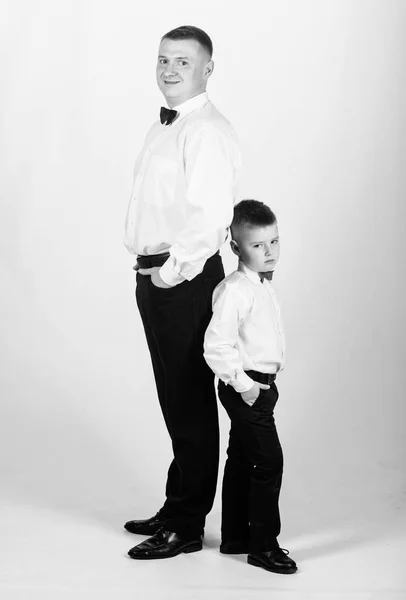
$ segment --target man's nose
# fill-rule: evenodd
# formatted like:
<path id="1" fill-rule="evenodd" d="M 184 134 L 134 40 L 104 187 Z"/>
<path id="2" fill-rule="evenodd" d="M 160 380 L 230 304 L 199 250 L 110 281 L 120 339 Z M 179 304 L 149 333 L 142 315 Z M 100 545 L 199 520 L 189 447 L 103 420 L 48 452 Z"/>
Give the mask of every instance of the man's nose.
<path id="1" fill-rule="evenodd" d="M 167 76 L 171 76 L 176 74 L 175 63 L 170 61 L 165 66 L 164 75 Z"/>

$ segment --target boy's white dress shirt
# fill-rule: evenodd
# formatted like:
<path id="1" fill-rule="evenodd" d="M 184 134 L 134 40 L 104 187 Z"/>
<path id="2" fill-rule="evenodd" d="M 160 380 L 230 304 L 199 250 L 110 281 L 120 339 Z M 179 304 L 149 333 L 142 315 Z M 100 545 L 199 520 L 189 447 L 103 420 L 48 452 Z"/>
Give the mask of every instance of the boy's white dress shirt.
<path id="1" fill-rule="evenodd" d="M 284 335 L 279 306 L 271 282 L 265 279 L 261 284 L 259 274 L 240 262 L 237 270 L 225 278 L 215 289 L 213 295 L 213 315 L 206 332 L 204 344 L 204 356 L 207 363 L 217 376 L 226 384 L 230 384 L 239 393 L 250 390 L 254 381 L 243 371 L 254 370 L 264 373 L 275 373 L 283 369 L 285 350 Z"/>
<path id="2" fill-rule="evenodd" d="M 134 183 L 126 219 L 124 243 L 131 254 L 148 255 L 169 252 L 170 256 L 160 270 L 160 277 L 170 285 L 177 285 L 186 279 L 191 280 L 202 271 L 205 263 L 223 244 L 233 216 L 233 208 L 237 198 L 237 174 L 240 164 L 240 153 L 238 143 L 232 126 L 211 103 L 206 92 L 190 99 L 174 109 L 179 113 L 173 123 L 167 126 L 157 121 L 147 135 L 143 149 L 136 162 L 134 172 Z"/>

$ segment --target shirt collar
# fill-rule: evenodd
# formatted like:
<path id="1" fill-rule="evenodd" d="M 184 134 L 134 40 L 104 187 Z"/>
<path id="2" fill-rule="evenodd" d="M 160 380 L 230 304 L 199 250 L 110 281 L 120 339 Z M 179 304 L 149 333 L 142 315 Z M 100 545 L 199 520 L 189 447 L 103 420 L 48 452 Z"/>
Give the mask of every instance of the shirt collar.
<path id="1" fill-rule="evenodd" d="M 195 110 L 204 106 L 209 100 L 208 94 L 206 91 L 193 97 L 181 104 L 172 108 L 178 112 L 176 122 L 189 114 Z"/>
<path id="2" fill-rule="evenodd" d="M 256 284 L 260 284 L 261 282 L 258 272 L 255 271 L 246 266 L 243 262 L 239 261 L 238 266 L 238 271 L 242 272 L 249 279 L 254 283 Z"/>

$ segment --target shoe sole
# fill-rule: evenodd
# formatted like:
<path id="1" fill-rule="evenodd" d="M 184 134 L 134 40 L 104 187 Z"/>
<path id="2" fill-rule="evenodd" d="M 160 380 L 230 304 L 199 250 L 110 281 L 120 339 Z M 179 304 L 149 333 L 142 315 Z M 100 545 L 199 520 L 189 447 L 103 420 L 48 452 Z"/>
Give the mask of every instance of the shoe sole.
<path id="1" fill-rule="evenodd" d="M 124 529 L 128 532 L 135 535 L 139 535 L 152 536 L 159 531 L 162 527 L 162 525 L 161 525 L 155 529 L 155 528 L 149 530 L 137 531 L 133 531 L 130 529 L 128 529 L 124 524 Z"/>
<path id="2" fill-rule="evenodd" d="M 129 554 L 130 558 L 138 560 L 152 560 L 170 558 L 177 556 L 182 553 L 191 553 L 196 552 L 202 550 L 202 543 L 194 542 L 182 548 L 175 553 L 168 554 L 162 555 L 156 555 L 152 554 L 148 555 L 133 555 Z"/>
<path id="3" fill-rule="evenodd" d="M 247 563 L 253 566 L 259 567 L 270 572 L 273 572 L 279 574 L 293 574 L 297 572 L 297 567 L 293 567 L 289 569 L 278 569 L 277 567 L 273 568 L 264 565 L 260 562 L 250 557 L 247 558 Z"/>

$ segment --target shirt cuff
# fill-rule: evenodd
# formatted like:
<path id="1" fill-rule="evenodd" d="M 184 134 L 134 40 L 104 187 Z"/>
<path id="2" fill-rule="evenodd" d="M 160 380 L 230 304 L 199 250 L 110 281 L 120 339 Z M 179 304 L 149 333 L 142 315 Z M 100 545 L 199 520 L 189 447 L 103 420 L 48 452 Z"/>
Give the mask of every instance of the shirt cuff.
<path id="1" fill-rule="evenodd" d="M 186 278 L 182 275 L 176 272 L 173 267 L 173 262 L 170 256 L 167 261 L 163 264 L 159 271 L 159 274 L 162 280 L 167 284 L 171 286 L 175 286 L 183 282 Z"/>
<path id="2" fill-rule="evenodd" d="M 236 373 L 235 377 L 230 380 L 228 384 L 232 386 L 236 392 L 240 393 L 245 392 L 251 389 L 255 382 L 243 371 L 239 371 L 241 372 Z"/>

